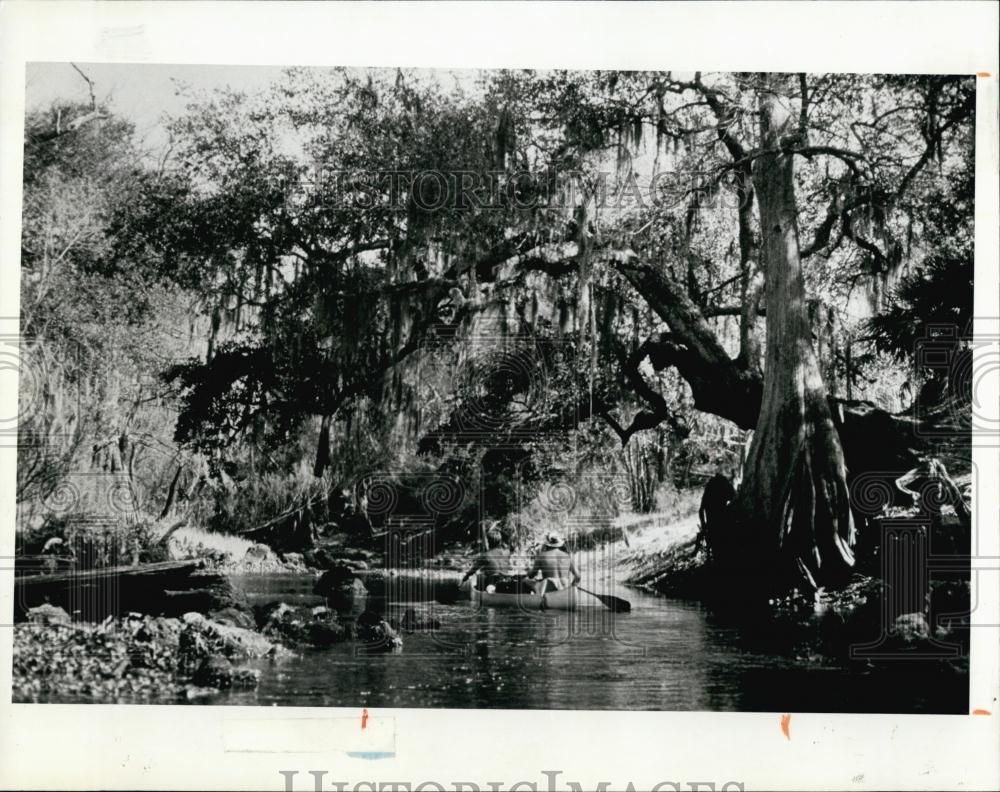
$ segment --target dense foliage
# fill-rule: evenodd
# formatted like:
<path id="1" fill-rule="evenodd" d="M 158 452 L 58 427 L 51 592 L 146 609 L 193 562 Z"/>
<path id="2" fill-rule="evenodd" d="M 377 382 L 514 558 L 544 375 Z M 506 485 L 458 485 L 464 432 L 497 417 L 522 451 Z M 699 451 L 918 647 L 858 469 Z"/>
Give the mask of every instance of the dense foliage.
<path id="1" fill-rule="evenodd" d="M 404 71 L 292 70 L 281 83 L 255 96 L 222 90 L 196 100 L 171 125 L 173 148 L 155 167 L 137 155 L 126 123 L 107 115 L 52 137 L 50 111 L 28 118 L 22 319 L 33 353 L 57 362 L 61 377 L 44 376 L 43 408 L 21 430 L 47 436 L 45 454 L 25 451 L 18 492 L 23 502 L 43 500 L 58 479 L 113 450 L 107 467 L 135 478 L 136 464 L 159 448 L 141 496 L 156 509 L 237 510 L 219 523 L 231 528 L 275 515 L 238 511 L 258 502 L 277 512 L 336 488 L 385 475 L 417 482 L 435 474 L 466 485 L 443 519 L 456 535 L 471 535 L 476 515 L 516 513 L 555 480 L 575 481 L 592 507 L 624 480 L 626 494 L 599 508 L 653 510 L 661 486 L 692 486 L 717 469 L 736 470 L 760 409 L 764 332 L 761 236 L 752 170 L 760 150 L 757 76 L 598 72 L 443 74 Z M 910 357 L 926 325 L 949 321 L 965 331 L 971 312 L 973 83 L 963 78 L 801 74 L 790 81 L 799 131 L 780 145 L 793 154 L 804 273 L 819 364 L 830 395 L 873 398 L 882 409 L 900 410 L 900 383 L 915 391 L 930 374 L 911 371 Z M 78 417 L 67 418 L 58 393 L 83 392 Z M 285 503 L 256 490 L 289 481 Z M 87 350 L 87 364 L 64 361 L 75 344 Z"/>

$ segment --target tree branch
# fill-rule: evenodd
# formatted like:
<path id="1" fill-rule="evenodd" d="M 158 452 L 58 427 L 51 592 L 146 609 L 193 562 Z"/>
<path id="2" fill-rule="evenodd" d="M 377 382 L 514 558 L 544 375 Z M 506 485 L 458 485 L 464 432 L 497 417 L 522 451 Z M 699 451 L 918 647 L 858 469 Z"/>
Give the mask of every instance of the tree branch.
<path id="1" fill-rule="evenodd" d="M 91 106 L 93 110 L 97 109 L 96 97 L 94 90 L 94 83 L 76 64 L 71 62 L 70 65 L 84 80 L 88 86 L 91 102 Z"/>
<path id="2" fill-rule="evenodd" d="M 826 155 L 835 157 L 844 163 L 856 178 L 862 176 L 857 166 L 857 162 L 868 163 L 867 157 L 859 153 L 837 147 L 829 146 L 798 146 L 790 149 L 790 151 L 801 155 L 808 159 L 818 155 Z"/>

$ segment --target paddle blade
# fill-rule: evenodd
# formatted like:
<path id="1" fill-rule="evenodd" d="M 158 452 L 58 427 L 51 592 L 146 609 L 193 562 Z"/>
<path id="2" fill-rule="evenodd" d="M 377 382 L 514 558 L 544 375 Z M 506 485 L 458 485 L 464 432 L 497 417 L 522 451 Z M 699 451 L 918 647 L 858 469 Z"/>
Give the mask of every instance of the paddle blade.
<path id="1" fill-rule="evenodd" d="M 601 600 L 605 606 L 616 613 L 627 613 L 631 611 L 631 605 L 627 600 L 612 595 L 600 594 L 595 593 L 581 587 L 580 590 Z"/>
<path id="2" fill-rule="evenodd" d="M 616 613 L 629 613 L 631 610 L 631 604 L 627 600 L 609 595 L 603 595 L 601 598 L 605 600 L 606 606 Z"/>

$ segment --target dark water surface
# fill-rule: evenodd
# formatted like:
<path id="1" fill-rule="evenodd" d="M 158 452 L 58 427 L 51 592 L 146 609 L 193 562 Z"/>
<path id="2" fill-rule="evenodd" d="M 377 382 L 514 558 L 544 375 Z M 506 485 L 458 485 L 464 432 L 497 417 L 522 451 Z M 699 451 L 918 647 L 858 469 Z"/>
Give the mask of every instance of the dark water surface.
<path id="1" fill-rule="evenodd" d="M 698 603 L 649 595 L 632 589 L 618 588 L 613 591 L 633 603 L 632 613 L 615 615 L 606 610 L 569 613 L 476 608 L 469 604 L 373 602 L 376 607 L 399 619 L 405 607 L 414 607 L 418 616 L 440 620 L 440 630 L 403 634 L 404 647 L 398 654 L 362 655 L 352 641 L 324 649 L 308 649 L 282 659 L 258 661 L 263 676 L 257 691 L 231 691 L 212 703 L 261 705 L 555 709 L 877 712 L 968 712 L 968 677 L 939 665 L 900 660 L 875 668 L 838 663 L 790 640 L 786 629 L 729 625 Z M 321 603 L 311 592 L 311 576 L 273 575 L 233 580 L 256 602 L 279 599 L 293 604 Z"/>

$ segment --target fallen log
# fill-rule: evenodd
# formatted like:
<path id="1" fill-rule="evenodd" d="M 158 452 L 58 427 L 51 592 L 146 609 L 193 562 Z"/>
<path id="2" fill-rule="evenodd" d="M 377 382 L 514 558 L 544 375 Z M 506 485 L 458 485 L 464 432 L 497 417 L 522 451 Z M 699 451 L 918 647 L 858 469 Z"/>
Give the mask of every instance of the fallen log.
<path id="1" fill-rule="evenodd" d="M 192 587 L 191 577 L 204 563 L 198 559 L 179 561 L 171 561 L 131 566 L 123 566 L 46 574 L 21 576 L 15 579 L 15 620 L 23 620 L 30 608 L 46 603 L 62 607 L 74 618 L 87 621 L 98 621 L 109 615 L 119 616 L 131 611 L 159 613 L 167 590 L 184 590 Z"/>

